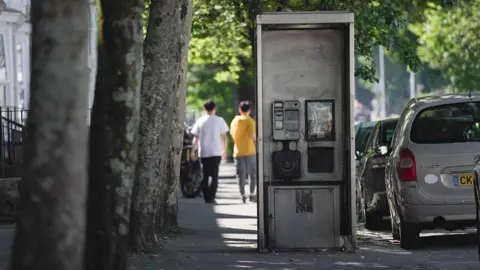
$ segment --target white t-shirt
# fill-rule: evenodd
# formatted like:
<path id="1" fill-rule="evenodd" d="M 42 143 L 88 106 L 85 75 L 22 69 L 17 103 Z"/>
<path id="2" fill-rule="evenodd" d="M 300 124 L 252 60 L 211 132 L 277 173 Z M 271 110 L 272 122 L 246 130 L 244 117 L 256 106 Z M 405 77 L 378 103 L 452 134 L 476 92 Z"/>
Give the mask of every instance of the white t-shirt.
<path id="1" fill-rule="evenodd" d="M 204 115 L 197 120 L 194 125 L 191 131 L 192 134 L 198 137 L 199 142 L 199 157 L 203 158 L 210 157 L 218 156 L 222 156 L 223 150 L 223 145 L 221 137 L 222 134 L 226 134 L 229 130 L 228 126 L 223 118 L 215 115 Z"/>

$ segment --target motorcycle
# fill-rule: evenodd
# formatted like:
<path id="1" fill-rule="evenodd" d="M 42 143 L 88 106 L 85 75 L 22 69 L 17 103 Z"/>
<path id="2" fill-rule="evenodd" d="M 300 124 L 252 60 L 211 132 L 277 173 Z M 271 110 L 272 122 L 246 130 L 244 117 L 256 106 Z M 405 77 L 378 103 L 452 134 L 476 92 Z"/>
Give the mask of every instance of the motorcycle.
<path id="1" fill-rule="evenodd" d="M 181 158 L 180 173 L 180 187 L 182 195 L 187 198 L 193 198 L 201 196 L 201 183 L 203 179 L 202 171 L 200 161 L 191 159 L 191 153 L 193 149 L 193 136 L 190 131 L 191 130 L 189 127 L 185 127 L 183 145 Z"/>

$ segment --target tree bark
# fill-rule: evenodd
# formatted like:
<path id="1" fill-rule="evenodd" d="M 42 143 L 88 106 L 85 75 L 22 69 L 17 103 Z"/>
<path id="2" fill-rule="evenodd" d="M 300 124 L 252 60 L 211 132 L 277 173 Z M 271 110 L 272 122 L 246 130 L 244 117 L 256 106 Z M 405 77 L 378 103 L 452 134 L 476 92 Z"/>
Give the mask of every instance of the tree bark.
<path id="1" fill-rule="evenodd" d="M 2 0 L 0 0 L 0 13 L 1 13 L 5 10 L 6 6 L 6 3 Z"/>
<path id="2" fill-rule="evenodd" d="M 169 184 L 169 159 L 172 141 L 172 130 L 174 126 L 174 110 L 177 105 L 177 94 L 183 76 L 182 63 L 187 56 L 185 35 L 187 27 L 192 27 L 187 23 L 192 5 L 191 0 L 152 0 L 150 4 L 150 12 L 146 37 L 144 47 L 144 55 L 145 63 L 143 73 L 143 81 L 141 97 L 141 109 L 139 155 L 139 161 L 136 173 L 136 178 L 132 200 L 131 225 L 131 242 L 133 250 L 139 252 L 152 252 L 157 246 L 156 233 L 163 213 L 168 212 L 161 209 L 162 201 L 171 198 L 170 194 L 165 196 L 171 188 Z"/>
<path id="3" fill-rule="evenodd" d="M 141 78 L 143 63 L 143 26 L 142 15 L 144 8 L 144 0 L 102 0 L 103 24 L 102 39 L 99 44 L 99 51 L 98 68 L 90 134 L 90 147 L 88 213 L 87 235 L 85 255 L 86 269 L 91 270 L 123 270 L 127 268 L 129 245 L 129 236 L 131 197 L 137 160 Z"/>
<path id="4" fill-rule="evenodd" d="M 85 233 L 85 207 L 87 176 L 87 103 L 89 79 L 88 60 L 88 1 L 80 0 L 32 0 L 32 30 L 31 85 L 30 110 L 27 122 L 27 135 L 25 143 L 25 170 L 23 179 L 20 184 L 21 204 L 12 253 L 10 268 L 16 270 L 47 269 L 64 270 L 83 270 L 83 253 Z"/>
<path id="5" fill-rule="evenodd" d="M 166 181 L 167 186 L 163 192 L 161 207 L 162 212 L 160 216 L 158 229 L 160 233 L 176 229 L 178 225 L 177 219 L 178 213 L 178 197 L 180 170 L 181 154 L 183 146 L 185 113 L 186 109 L 187 80 L 188 60 L 188 50 L 191 33 L 193 14 L 193 4 L 189 3 L 188 13 L 184 22 L 184 32 L 180 40 L 181 46 L 183 47 L 180 73 L 178 75 L 178 84 L 174 90 L 176 91 L 175 102 L 176 106 L 173 107 L 173 111 L 171 135 L 172 141 L 170 147 L 168 159 L 167 170 L 168 171 Z"/>

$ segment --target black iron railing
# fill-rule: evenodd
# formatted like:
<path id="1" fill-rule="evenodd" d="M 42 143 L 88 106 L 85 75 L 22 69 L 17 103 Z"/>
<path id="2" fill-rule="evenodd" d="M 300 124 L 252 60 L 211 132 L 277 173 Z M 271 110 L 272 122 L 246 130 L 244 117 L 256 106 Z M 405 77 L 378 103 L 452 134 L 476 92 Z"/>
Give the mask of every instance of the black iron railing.
<path id="1" fill-rule="evenodd" d="M 19 177 L 21 176 L 21 172 L 23 161 L 23 144 L 25 136 L 25 125 L 27 117 L 27 110 L 18 108 L 2 107 L 0 110 L 0 133 L 1 131 L 0 139 L 0 177 L 4 178 Z"/>
<path id="2" fill-rule="evenodd" d="M 0 107 L 0 133 L 0 178 L 14 178 L 21 177 L 24 158 L 24 141 L 26 134 L 26 124 L 28 113 L 28 109 L 9 107 Z M 90 119 L 91 109 L 88 109 L 85 114 L 89 123 Z"/>

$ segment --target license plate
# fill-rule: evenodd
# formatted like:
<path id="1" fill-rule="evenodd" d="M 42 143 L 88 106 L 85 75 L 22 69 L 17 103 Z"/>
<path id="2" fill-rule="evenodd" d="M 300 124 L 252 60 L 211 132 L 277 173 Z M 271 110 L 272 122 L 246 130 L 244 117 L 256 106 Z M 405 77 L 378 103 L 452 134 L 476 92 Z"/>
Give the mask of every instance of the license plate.
<path id="1" fill-rule="evenodd" d="M 454 175 L 453 178 L 453 182 L 455 187 L 472 186 L 474 181 L 473 174 L 462 174 L 458 175 Z"/>

